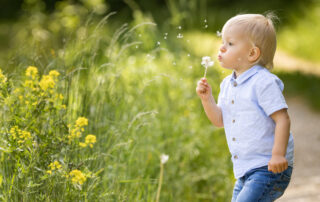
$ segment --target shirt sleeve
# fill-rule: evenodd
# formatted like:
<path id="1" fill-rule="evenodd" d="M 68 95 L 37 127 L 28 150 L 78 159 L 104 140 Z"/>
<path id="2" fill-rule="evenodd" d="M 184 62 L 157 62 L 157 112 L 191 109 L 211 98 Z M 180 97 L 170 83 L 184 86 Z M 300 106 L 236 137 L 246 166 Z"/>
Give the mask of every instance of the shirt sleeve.
<path id="1" fill-rule="evenodd" d="M 288 108 L 284 97 L 282 93 L 284 86 L 283 82 L 278 78 L 276 77 L 274 78 L 269 79 L 265 82 L 263 82 L 259 85 L 257 95 L 258 103 L 260 106 L 268 116 L 279 110 L 286 108 Z"/>

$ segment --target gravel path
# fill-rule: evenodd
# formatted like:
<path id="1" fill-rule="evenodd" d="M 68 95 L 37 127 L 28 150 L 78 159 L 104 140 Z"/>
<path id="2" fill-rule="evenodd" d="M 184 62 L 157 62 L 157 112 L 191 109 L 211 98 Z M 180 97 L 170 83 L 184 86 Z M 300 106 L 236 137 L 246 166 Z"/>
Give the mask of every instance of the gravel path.
<path id="1" fill-rule="evenodd" d="M 310 109 L 306 103 L 301 98 L 287 98 L 287 103 L 289 107 L 288 111 L 291 119 L 291 131 L 292 131 L 295 143 L 295 163 L 291 182 L 284 195 L 277 201 L 280 202 L 320 202 L 320 113 L 316 113 Z"/>

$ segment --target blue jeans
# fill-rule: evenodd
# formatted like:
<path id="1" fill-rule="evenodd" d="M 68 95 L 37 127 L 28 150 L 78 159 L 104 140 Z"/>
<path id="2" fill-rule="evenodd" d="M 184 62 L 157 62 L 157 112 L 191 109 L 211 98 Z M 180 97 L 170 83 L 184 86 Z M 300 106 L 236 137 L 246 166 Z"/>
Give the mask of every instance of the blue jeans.
<path id="1" fill-rule="evenodd" d="M 264 166 L 262 167 L 253 169 L 249 171 L 242 177 L 237 180 L 234 187 L 233 193 L 232 202 L 271 202 L 282 196 L 290 181 L 292 172 L 292 167 L 289 166 L 287 170 L 286 170 L 281 173 L 276 174 L 268 170 L 268 166 Z"/>

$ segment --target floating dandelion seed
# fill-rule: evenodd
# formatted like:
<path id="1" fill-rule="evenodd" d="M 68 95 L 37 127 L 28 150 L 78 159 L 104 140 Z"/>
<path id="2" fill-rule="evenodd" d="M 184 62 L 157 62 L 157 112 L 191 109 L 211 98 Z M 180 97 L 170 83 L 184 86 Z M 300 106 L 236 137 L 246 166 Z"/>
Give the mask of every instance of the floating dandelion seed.
<path id="1" fill-rule="evenodd" d="M 222 36 L 220 35 L 222 35 L 220 31 L 216 31 L 217 36 L 220 37 Z"/>
<path id="2" fill-rule="evenodd" d="M 160 45 L 160 42 L 158 40 L 157 45 Z"/>
<path id="3" fill-rule="evenodd" d="M 187 54 L 188 57 L 190 57 L 190 54 Z"/>
<path id="4" fill-rule="evenodd" d="M 140 48 L 138 47 L 140 46 L 136 45 L 136 49 Z"/>
<path id="5" fill-rule="evenodd" d="M 204 22 L 207 23 L 207 20 L 205 18 Z"/>
<path id="6" fill-rule="evenodd" d="M 165 37 L 164 35 L 164 39 L 167 39 L 166 35 Z"/>
<path id="7" fill-rule="evenodd" d="M 177 26 L 179 27 L 177 28 L 181 30 L 182 27 L 181 26 Z"/>
<path id="8" fill-rule="evenodd" d="M 206 77 L 207 68 L 214 65 L 214 61 L 211 61 L 211 58 L 209 56 L 206 56 L 202 57 L 202 60 L 201 65 L 205 67 L 205 71 L 204 78 Z"/>
<path id="9" fill-rule="evenodd" d="M 176 64 L 176 62 L 171 63 L 175 66 Z"/>
<path id="10" fill-rule="evenodd" d="M 189 41 L 191 40 L 187 40 L 187 43 L 191 42 Z"/>
<path id="11" fill-rule="evenodd" d="M 167 34 L 169 33 L 165 33 L 165 36 L 169 35 Z"/>
<path id="12" fill-rule="evenodd" d="M 190 64 L 189 68 L 192 69 L 192 66 Z"/>
<path id="13" fill-rule="evenodd" d="M 205 28 L 208 28 L 208 25 L 205 25 Z"/>
<path id="14" fill-rule="evenodd" d="M 177 38 L 181 39 L 182 37 L 183 39 L 183 36 L 180 32 L 177 36 Z"/>
<path id="15" fill-rule="evenodd" d="M 142 37 L 142 35 L 140 34 L 137 36 Z"/>

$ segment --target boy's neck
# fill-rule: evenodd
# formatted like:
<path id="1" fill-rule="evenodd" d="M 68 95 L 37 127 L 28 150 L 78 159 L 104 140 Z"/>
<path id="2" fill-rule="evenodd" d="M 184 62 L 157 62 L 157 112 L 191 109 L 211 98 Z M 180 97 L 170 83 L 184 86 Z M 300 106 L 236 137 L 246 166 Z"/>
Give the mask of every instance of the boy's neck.
<path id="1" fill-rule="evenodd" d="M 241 74 L 249 69 L 255 65 L 251 64 L 249 65 L 247 65 L 247 66 L 236 69 L 234 69 L 235 73 L 235 78 L 238 78 Z"/>

